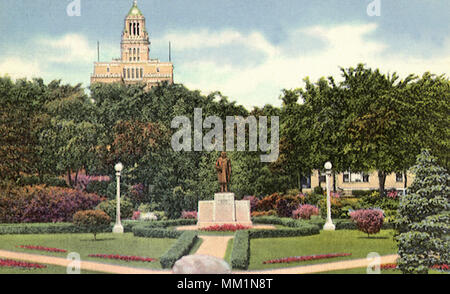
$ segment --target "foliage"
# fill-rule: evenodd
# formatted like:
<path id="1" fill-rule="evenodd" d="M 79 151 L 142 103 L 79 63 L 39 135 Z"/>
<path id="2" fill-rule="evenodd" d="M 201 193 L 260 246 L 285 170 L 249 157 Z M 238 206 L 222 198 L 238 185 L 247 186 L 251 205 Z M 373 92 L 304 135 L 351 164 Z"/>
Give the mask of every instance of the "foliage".
<path id="1" fill-rule="evenodd" d="M 305 205 L 300 205 L 297 209 L 292 212 L 292 217 L 295 219 L 300 219 L 298 218 L 305 219 L 309 219 L 314 215 L 319 215 L 319 209 L 315 206 L 307 204 L 303 204 Z"/>
<path id="2" fill-rule="evenodd" d="M 370 234 L 375 234 L 379 232 L 382 227 L 384 219 L 383 212 L 377 209 L 360 209 L 362 210 L 357 210 L 350 213 L 351 218 L 356 224 L 359 230 L 366 233 L 370 236 Z"/>
<path id="3" fill-rule="evenodd" d="M 250 211 L 253 212 L 255 211 L 258 205 L 259 201 L 259 199 L 257 197 L 253 196 L 246 196 L 242 199 L 245 200 L 251 201 L 250 202 Z"/>
<path id="4" fill-rule="evenodd" d="M 448 236 L 450 229 L 450 207 L 449 200 L 450 196 L 449 175 L 446 170 L 438 165 L 435 157 L 431 156 L 428 150 L 423 150 L 421 154 L 417 157 L 417 161 L 413 169 L 416 175 L 413 183 L 407 195 L 402 197 L 399 209 L 399 214 L 397 222 L 398 229 L 400 233 L 397 238 L 399 253 L 398 265 L 400 270 L 404 273 L 428 273 L 428 268 L 436 264 L 450 264 L 450 243 Z"/>
<path id="5" fill-rule="evenodd" d="M 110 182 L 106 181 L 91 181 L 87 184 L 86 188 L 86 192 L 90 193 L 94 193 L 103 197 L 108 197 L 108 187 L 110 184 Z"/>
<path id="6" fill-rule="evenodd" d="M 276 202 L 280 199 L 281 195 L 279 193 L 275 193 L 273 194 L 265 197 L 260 200 L 257 205 L 256 208 L 257 211 L 263 211 L 276 210 Z"/>
<path id="7" fill-rule="evenodd" d="M 182 211 L 181 218 L 184 219 L 197 219 L 197 211 Z"/>
<path id="8" fill-rule="evenodd" d="M 191 249 L 194 245 L 198 238 L 196 231 L 184 231 L 180 236 L 175 244 L 171 247 L 160 257 L 160 261 L 162 268 L 172 268 L 176 261 L 185 255 L 187 255 Z"/>
<path id="9" fill-rule="evenodd" d="M 343 204 L 340 198 L 336 198 L 330 197 L 331 209 L 331 217 L 334 218 L 339 218 L 344 214 L 345 217 L 346 211 L 342 211 Z M 319 200 L 317 204 L 319 208 L 320 212 L 320 214 L 323 218 L 327 216 L 327 202 L 326 198 L 323 198 Z"/>
<path id="10" fill-rule="evenodd" d="M 283 196 L 276 201 L 276 208 L 278 216 L 283 217 L 290 217 L 292 216 L 292 212 L 299 206 L 300 202 L 300 197 L 298 196 Z"/>
<path id="11" fill-rule="evenodd" d="M 308 193 L 305 195 L 304 204 L 316 205 L 317 206 L 319 201 L 324 198 L 324 195 L 322 194 L 310 193 Z"/>
<path id="12" fill-rule="evenodd" d="M 29 186 L 8 190 L 0 190 L 0 221 L 4 223 L 27 223 L 50 222 L 63 222 L 72 221 L 72 217 L 77 211 L 91 209 L 95 207 L 102 199 L 94 194 L 90 194 L 80 191 L 68 188 L 37 186 Z"/>
<path id="13" fill-rule="evenodd" d="M 267 211 L 255 211 L 251 212 L 251 217 L 269 216 L 276 216 L 277 214 L 276 210 L 271 210 Z"/>
<path id="14" fill-rule="evenodd" d="M 97 233 L 101 232 L 106 229 L 110 227 L 111 218 L 104 212 L 99 210 L 87 210 L 83 211 L 79 211 L 73 215 L 73 222 L 75 226 L 78 226 L 94 234 L 94 240 L 96 240 Z"/>
<path id="15" fill-rule="evenodd" d="M 332 253 L 330 254 L 321 254 L 317 255 L 301 256 L 296 256 L 281 258 L 274 259 L 263 261 L 263 264 L 287 263 L 297 262 L 315 260 L 325 259 L 334 258 L 338 257 L 351 256 L 351 253 Z"/>
<path id="16" fill-rule="evenodd" d="M 246 270 L 248 267 L 250 256 L 250 240 L 248 231 L 237 231 L 234 238 L 233 246 L 231 254 L 231 260 L 230 262 L 233 269 L 239 269 Z"/>
<path id="17" fill-rule="evenodd" d="M 113 220 L 115 220 L 116 216 L 116 204 L 117 204 L 116 200 L 106 200 L 97 205 L 96 209 L 104 212 Z M 121 219 L 128 219 L 132 217 L 133 215 L 133 207 L 132 203 L 125 198 L 124 198 L 120 200 L 120 213 Z"/>

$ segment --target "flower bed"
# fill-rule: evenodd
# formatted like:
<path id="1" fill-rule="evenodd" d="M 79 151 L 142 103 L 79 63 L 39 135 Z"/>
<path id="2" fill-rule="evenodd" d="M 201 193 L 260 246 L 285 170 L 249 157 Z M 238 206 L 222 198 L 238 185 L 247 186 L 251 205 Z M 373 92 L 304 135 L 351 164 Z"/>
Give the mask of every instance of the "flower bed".
<path id="1" fill-rule="evenodd" d="M 41 246 L 25 245 L 21 245 L 19 246 L 15 246 L 18 247 L 26 249 L 42 251 L 51 252 L 66 252 L 68 251 L 64 249 L 52 248 Z"/>
<path id="2" fill-rule="evenodd" d="M 47 266 L 42 264 L 19 261 L 8 259 L 0 259 L 0 267 L 15 267 L 31 269 L 39 269 L 46 268 Z"/>
<path id="3" fill-rule="evenodd" d="M 199 230 L 206 231 L 223 231 L 221 232 L 229 231 L 246 230 L 251 228 L 252 227 L 242 225 L 240 224 L 235 225 L 233 224 L 226 224 L 222 225 L 216 225 L 203 228 L 202 228 Z"/>
<path id="4" fill-rule="evenodd" d="M 305 261 L 334 258 L 339 257 L 350 256 L 353 254 L 349 253 L 337 253 L 333 254 L 323 254 L 319 255 L 303 256 L 288 257 L 284 258 L 269 260 L 263 262 L 263 265 L 264 264 L 287 263 Z"/>
<path id="5" fill-rule="evenodd" d="M 89 254 L 88 256 L 90 257 L 108 259 L 112 259 L 126 261 L 132 261 L 149 262 L 153 262 L 157 260 L 153 258 L 152 258 L 136 256 L 128 256 L 113 254 Z"/>

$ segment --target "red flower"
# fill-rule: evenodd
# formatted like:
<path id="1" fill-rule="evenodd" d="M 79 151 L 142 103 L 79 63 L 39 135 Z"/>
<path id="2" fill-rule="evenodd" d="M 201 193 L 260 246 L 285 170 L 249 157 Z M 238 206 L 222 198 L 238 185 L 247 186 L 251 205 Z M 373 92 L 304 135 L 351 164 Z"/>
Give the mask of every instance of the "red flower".
<path id="1" fill-rule="evenodd" d="M 53 252 L 66 252 L 68 251 L 64 249 L 52 248 L 41 246 L 25 245 L 21 245 L 19 246 L 15 246 L 18 247 L 26 249 L 42 251 Z"/>
<path id="2" fill-rule="evenodd" d="M 349 256 L 352 254 L 350 253 L 336 253 L 334 254 L 323 254 L 319 255 L 303 256 L 299 256 L 282 258 L 269 260 L 263 262 L 263 264 L 285 263 L 287 263 L 305 261 L 315 260 L 333 258 L 338 257 Z"/>
<path id="3" fill-rule="evenodd" d="M 103 254 L 90 254 L 87 256 L 91 257 L 107 259 L 113 259 L 127 261 L 135 261 L 148 262 L 152 262 L 156 261 L 156 259 L 147 257 L 133 256 L 126 256 L 120 255 L 114 254 L 116 255 L 110 254 L 109 255 Z"/>
<path id="4" fill-rule="evenodd" d="M 37 269 L 46 268 L 47 266 L 42 264 L 25 262 L 21 261 L 17 261 L 8 259 L 0 259 L 0 267 L 16 267 L 33 269 Z"/>
<path id="5" fill-rule="evenodd" d="M 225 224 L 223 225 L 216 225 L 203 228 L 199 229 L 201 230 L 206 231 L 233 231 L 250 229 L 252 227 L 242 225 L 240 224 Z"/>

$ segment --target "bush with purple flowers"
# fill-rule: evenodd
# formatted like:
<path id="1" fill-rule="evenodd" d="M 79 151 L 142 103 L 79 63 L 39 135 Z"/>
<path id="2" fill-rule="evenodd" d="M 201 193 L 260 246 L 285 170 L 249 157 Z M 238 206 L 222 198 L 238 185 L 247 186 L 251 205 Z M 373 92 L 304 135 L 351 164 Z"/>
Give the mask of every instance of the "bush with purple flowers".
<path id="1" fill-rule="evenodd" d="M 350 212 L 350 216 L 352 220 L 356 223 L 358 229 L 363 232 L 368 234 L 368 238 L 371 234 L 375 234 L 379 232 L 383 224 L 384 218 L 383 211 L 379 209 L 362 209 Z"/>
<path id="2" fill-rule="evenodd" d="M 319 210 L 316 206 L 308 204 L 303 204 L 305 205 L 300 205 L 297 209 L 292 212 L 292 217 L 295 219 L 308 219 L 308 220 L 314 215 L 319 215 Z"/>

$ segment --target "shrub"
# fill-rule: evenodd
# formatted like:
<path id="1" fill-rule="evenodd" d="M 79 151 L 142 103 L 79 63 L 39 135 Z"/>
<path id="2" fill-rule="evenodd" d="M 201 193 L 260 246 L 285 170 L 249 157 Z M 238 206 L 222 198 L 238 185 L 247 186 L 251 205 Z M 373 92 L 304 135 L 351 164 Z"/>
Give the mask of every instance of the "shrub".
<path id="1" fill-rule="evenodd" d="M 299 206 L 300 202 L 300 200 L 298 196 L 286 196 L 279 198 L 276 202 L 276 208 L 278 216 L 283 217 L 290 217 L 292 216 L 292 212 Z"/>
<path id="2" fill-rule="evenodd" d="M 187 255 L 194 245 L 198 238 L 196 231 L 186 231 L 181 234 L 176 243 L 172 245 L 167 252 L 166 252 L 161 256 L 160 261 L 162 268 L 172 268 L 176 261 L 185 255 Z"/>
<path id="3" fill-rule="evenodd" d="M 74 225 L 78 226 L 94 234 L 94 240 L 96 240 L 97 233 L 101 232 L 106 229 L 110 227 L 111 218 L 104 212 L 99 210 L 88 210 L 84 211 L 79 211 L 74 215 L 73 220 Z"/>
<path id="4" fill-rule="evenodd" d="M 303 204 L 305 205 L 300 205 L 297 209 L 292 212 L 292 217 L 295 219 L 300 219 L 298 218 L 304 219 L 308 219 L 308 220 L 314 215 L 319 215 L 319 209 L 315 206 L 307 204 Z"/>
<path id="5" fill-rule="evenodd" d="M 394 200 L 398 198 L 399 195 L 397 190 L 393 189 L 392 189 L 390 190 L 386 193 L 386 196 L 391 199 L 395 199 Z"/>
<path id="6" fill-rule="evenodd" d="M 276 193 L 275 193 L 271 195 L 263 198 L 258 202 L 256 209 L 258 211 L 263 211 L 276 210 L 276 204 L 277 200 L 281 198 L 280 194 Z"/>
<path id="7" fill-rule="evenodd" d="M 145 193 L 144 192 L 145 188 L 143 184 L 137 184 L 132 186 L 127 194 L 127 198 L 136 206 L 144 202 L 146 197 Z"/>
<path id="8" fill-rule="evenodd" d="M 242 199 L 245 200 L 249 200 L 250 202 L 250 208 L 251 212 L 255 211 L 258 205 L 259 201 L 259 199 L 257 197 L 253 196 L 246 196 Z"/>
<path id="9" fill-rule="evenodd" d="M 197 211 L 182 211 L 182 213 L 181 218 L 184 219 L 197 219 Z"/>
<path id="10" fill-rule="evenodd" d="M 317 206 L 319 201 L 324 198 L 324 196 L 323 194 L 309 193 L 310 194 L 306 194 L 305 197 L 304 203 L 306 204 L 315 205 Z"/>
<path id="11" fill-rule="evenodd" d="M 251 216 L 253 217 L 268 216 L 276 216 L 277 214 L 278 213 L 274 210 L 271 210 L 267 211 L 255 211 L 251 212 Z"/>
<path id="12" fill-rule="evenodd" d="M 80 210 L 86 210 L 94 208 L 101 200 L 99 196 L 68 188 L 36 186 L 27 186 L 12 190 L 6 191 L 0 191 L 0 222 L 7 223 L 35 223 L 58 222 L 71 222 L 74 214 Z"/>
<path id="13" fill-rule="evenodd" d="M 334 218 L 340 218 L 342 213 L 342 202 L 340 198 L 338 198 L 330 197 L 331 209 L 331 217 Z M 327 201 L 325 197 L 318 202 L 318 205 L 322 218 L 327 216 Z"/>
<path id="14" fill-rule="evenodd" d="M 106 181 L 91 181 L 87 184 L 86 188 L 86 192 L 90 193 L 94 193 L 103 197 L 108 197 L 108 187 L 110 184 L 110 182 Z"/>
<path id="15" fill-rule="evenodd" d="M 378 209 L 362 209 L 360 210 L 354 211 L 349 214 L 351 218 L 356 224 L 359 230 L 366 233 L 370 236 L 370 234 L 375 234 L 379 232 L 383 224 L 384 217 L 382 211 Z"/>
<path id="16" fill-rule="evenodd" d="M 115 220 L 116 216 L 116 200 L 107 200 L 102 202 L 95 208 L 104 212 L 113 220 Z M 121 199 L 120 204 L 120 211 L 121 219 L 128 219 L 132 217 L 133 215 L 133 206 L 131 202 L 126 199 Z"/>
<path id="17" fill-rule="evenodd" d="M 319 185 L 319 186 L 314 187 L 313 191 L 315 195 L 316 194 L 323 195 L 324 193 L 324 192 L 323 188 Z"/>
<path id="18" fill-rule="evenodd" d="M 168 220 L 168 218 L 165 213 L 164 211 L 155 211 L 151 212 L 157 217 L 157 220 L 163 221 Z"/>
<path id="19" fill-rule="evenodd" d="M 305 223 L 301 225 L 297 223 L 297 227 L 282 229 L 270 230 L 252 229 L 248 231 L 250 238 L 271 238 L 286 237 L 290 237 L 305 236 L 318 234 L 320 233 L 320 229 L 317 225 Z"/>
<path id="20" fill-rule="evenodd" d="M 237 231 L 234 238 L 233 246 L 231 254 L 231 265 L 233 269 L 241 269 L 245 270 L 248 268 L 250 256 L 250 239 L 248 231 Z"/>
<path id="21" fill-rule="evenodd" d="M 132 220 L 139 220 L 141 215 L 141 212 L 139 211 L 134 211 L 133 213 Z"/>
<path id="22" fill-rule="evenodd" d="M 352 190 L 352 196 L 357 197 L 363 197 L 370 196 L 373 192 L 377 192 L 378 193 L 377 191 L 371 190 Z"/>

